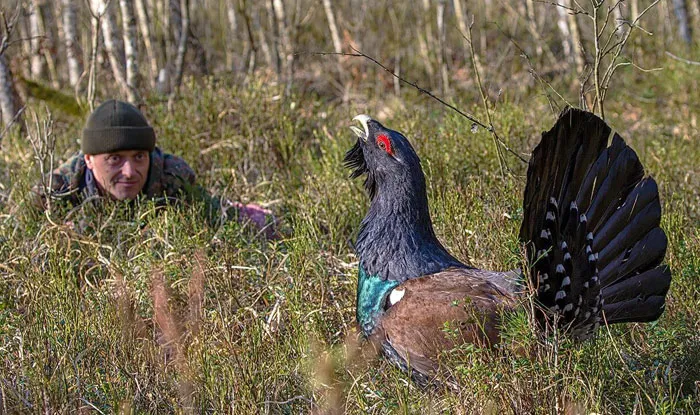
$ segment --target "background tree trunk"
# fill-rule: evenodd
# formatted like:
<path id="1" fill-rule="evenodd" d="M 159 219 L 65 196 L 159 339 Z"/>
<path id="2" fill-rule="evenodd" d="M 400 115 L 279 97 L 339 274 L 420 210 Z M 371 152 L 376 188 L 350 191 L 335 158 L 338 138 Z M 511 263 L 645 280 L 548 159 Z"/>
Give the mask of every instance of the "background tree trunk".
<path id="1" fill-rule="evenodd" d="M 21 108 L 19 100 L 14 87 L 13 77 L 5 54 L 0 52 L 0 110 L 2 117 L 4 128 L 6 128 L 13 123 L 17 114 Z"/>
<path id="2" fill-rule="evenodd" d="M 28 12 L 29 31 L 31 50 L 30 64 L 31 72 L 31 78 L 37 80 L 42 79 L 45 75 L 45 64 L 42 56 L 41 43 L 44 35 L 44 31 L 42 25 L 41 12 L 40 5 L 38 0 L 30 0 Z"/>
<path id="3" fill-rule="evenodd" d="M 133 0 L 119 0 L 121 13 L 125 55 L 126 81 L 129 92 L 129 101 L 136 103 L 138 100 L 139 77 L 138 66 L 138 47 L 137 38 L 138 34 L 134 10 Z"/>
<path id="4" fill-rule="evenodd" d="M 100 22 L 104 41 L 105 49 L 112 71 L 115 80 L 124 94 L 130 102 L 137 102 L 138 98 L 134 90 L 130 88 L 125 76 L 124 65 L 124 57 L 123 52 L 120 47 L 119 38 L 116 25 L 116 19 L 113 10 L 113 2 L 106 3 L 106 0 L 97 0 L 97 10 L 102 10 L 103 12 Z"/>
<path id="5" fill-rule="evenodd" d="M 291 31 L 284 5 L 282 0 L 273 0 L 274 13 L 280 37 L 281 50 L 280 55 L 282 62 L 282 71 L 285 75 L 286 86 L 284 91 L 288 94 L 290 93 L 293 80 L 294 68 L 294 56 L 293 51 Z"/>
<path id="6" fill-rule="evenodd" d="M 442 85 L 442 89 L 443 95 L 447 96 L 450 92 L 449 77 L 449 72 L 447 63 L 446 38 L 446 31 L 444 21 L 445 8 L 446 4 L 446 0 L 438 0 L 437 9 L 437 20 L 439 56 L 439 62 Z"/>
<path id="7" fill-rule="evenodd" d="M 62 0 L 62 15 L 64 42 L 66 53 L 66 61 L 68 68 L 69 82 L 72 87 L 78 86 L 83 69 L 82 70 L 81 55 L 78 46 L 79 42 L 77 21 L 76 14 L 76 8 L 73 0 Z"/>
<path id="8" fill-rule="evenodd" d="M 181 10 L 180 21 L 181 25 L 179 31 L 180 35 L 175 63 L 175 69 L 171 94 L 176 94 L 178 91 L 181 84 L 184 70 L 184 62 L 187 49 L 190 20 L 189 11 L 189 0 L 180 0 L 180 12 Z"/>
<path id="9" fill-rule="evenodd" d="M 151 22 L 155 23 L 156 19 L 152 16 L 149 18 L 144 0 L 135 0 L 135 8 L 141 34 L 144 44 L 149 65 L 149 85 L 154 86 L 159 72 L 158 65 L 158 61 L 155 50 L 153 46 L 153 35 L 151 29 Z M 155 10 L 155 8 L 150 8 L 152 14 Z"/>
<path id="10" fill-rule="evenodd" d="M 690 45 L 692 42 L 692 30 L 689 22 L 688 9 L 685 0 L 673 0 L 673 4 L 674 12 L 678 21 L 678 30 L 680 36 L 687 45 Z"/>
<path id="11" fill-rule="evenodd" d="M 461 36 L 463 40 L 464 56 L 465 61 L 467 61 L 471 55 L 469 42 L 466 36 L 469 29 L 467 23 L 467 17 L 464 13 L 461 0 L 453 0 L 453 7 L 454 5 L 456 19 Z M 477 54 L 475 52 L 474 57 L 474 61 L 473 63 L 479 72 L 482 72 L 482 68 L 481 63 Z M 486 38 L 483 35 L 482 38 Z"/>
<path id="12" fill-rule="evenodd" d="M 324 11 L 327 19 L 335 54 L 336 53 L 342 53 L 342 45 L 333 10 L 331 0 L 323 0 Z"/>
<path id="13" fill-rule="evenodd" d="M 568 13 L 566 9 L 562 7 L 555 7 L 558 15 L 557 21 L 557 25 L 561 34 L 561 40 L 562 52 L 567 62 L 567 65 L 572 66 L 575 62 L 572 55 L 572 47 L 571 42 L 572 38 L 571 33 L 569 26 L 569 22 Z"/>
<path id="14" fill-rule="evenodd" d="M 229 41 L 226 44 L 226 69 L 228 70 L 235 71 L 235 60 L 236 52 L 235 43 L 233 40 L 238 38 L 238 22 L 235 3 L 235 0 L 225 0 L 227 22 L 229 26 L 227 33 L 229 37 Z"/>
<path id="15" fill-rule="evenodd" d="M 253 73 L 255 69 L 257 50 L 257 46 L 253 29 L 250 15 L 247 10 L 245 0 L 238 0 L 238 11 L 244 20 L 246 28 L 246 36 L 247 40 L 244 53 L 245 59 L 244 63 L 246 75 Z"/>
<path id="16" fill-rule="evenodd" d="M 576 70 L 579 77 L 583 74 L 586 61 L 585 51 L 581 41 L 582 38 L 576 15 L 572 13 L 568 13 L 568 20 L 571 37 L 571 42 L 573 46 L 575 63 L 576 63 Z M 565 4 L 569 7 L 573 7 L 572 0 L 565 0 Z"/>

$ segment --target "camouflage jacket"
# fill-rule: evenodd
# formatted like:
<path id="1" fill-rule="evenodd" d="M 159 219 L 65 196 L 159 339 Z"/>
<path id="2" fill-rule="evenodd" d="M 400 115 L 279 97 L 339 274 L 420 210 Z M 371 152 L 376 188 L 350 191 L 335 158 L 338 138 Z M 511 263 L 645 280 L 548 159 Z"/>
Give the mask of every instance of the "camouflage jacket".
<path id="1" fill-rule="evenodd" d="M 143 198 L 154 201 L 158 206 L 169 202 L 201 200 L 205 202 L 210 220 L 219 216 L 221 212 L 220 199 L 211 197 L 208 192 L 195 184 L 195 174 L 188 164 L 182 159 L 174 155 L 163 152 L 160 148 L 156 147 L 150 154 L 150 164 L 148 177 L 141 193 Z M 72 207 L 76 207 L 91 199 L 101 199 L 100 194 L 91 172 L 87 168 L 82 151 L 79 152 L 53 171 L 50 177 L 50 193 L 51 203 L 68 204 Z M 46 196 L 39 185 L 32 190 L 36 197 L 35 204 L 44 210 L 47 206 Z"/>

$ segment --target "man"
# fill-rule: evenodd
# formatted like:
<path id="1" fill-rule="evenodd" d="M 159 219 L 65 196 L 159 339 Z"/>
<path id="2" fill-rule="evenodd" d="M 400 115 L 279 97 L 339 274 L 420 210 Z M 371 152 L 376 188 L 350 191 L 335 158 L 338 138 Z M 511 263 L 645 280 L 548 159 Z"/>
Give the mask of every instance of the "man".
<path id="1" fill-rule="evenodd" d="M 155 144 L 156 140 L 154 131 L 140 111 L 129 103 L 109 99 L 101 105 L 88 117 L 81 141 L 81 151 L 55 170 L 51 176 L 49 193 L 52 204 L 64 202 L 73 207 L 77 207 L 89 200 L 107 198 L 119 201 L 130 201 L 140 198 L 153 200 L 158 204 L 182 201 L 189 202 L 199 200 L 204 202 L 211 222 L 216 223 L 228 213 L 219 199 L 212 197 L 202 188 L 196 185 L 194 172 L 181 158 L 161 151 Z M 225 207 L 234 207 L 241 219 L 248 219 L 271 236 L 272 230 L 266 221 L 271 212 L 258 206 L 226 202 Z M 40 203 L 45 209 L 48 205 L 45 194 L 41 189 L 35 188 Z"/>

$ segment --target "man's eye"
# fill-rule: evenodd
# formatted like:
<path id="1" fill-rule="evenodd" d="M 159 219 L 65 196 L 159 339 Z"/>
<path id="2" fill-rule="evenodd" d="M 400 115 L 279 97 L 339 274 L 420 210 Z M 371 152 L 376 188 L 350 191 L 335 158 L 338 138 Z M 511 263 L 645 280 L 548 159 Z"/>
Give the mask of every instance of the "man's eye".
<path id="1" fill-rule="evenodd" d="M 115 164 L 119 162 L 120 161 L 120 157 L 115 155 L 113 155 L 109 157 L 107 161 L 112 164 Z"/>

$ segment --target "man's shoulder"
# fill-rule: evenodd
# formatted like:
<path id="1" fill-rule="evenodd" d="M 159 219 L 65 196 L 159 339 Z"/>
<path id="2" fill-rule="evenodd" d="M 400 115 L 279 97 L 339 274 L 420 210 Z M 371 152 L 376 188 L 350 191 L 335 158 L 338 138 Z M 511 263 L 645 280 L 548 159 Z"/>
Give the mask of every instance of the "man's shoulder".
<path id="1" fill-rule="evenodd" d="M 195 174 L 191 167 L 180 157 L 172 154 L 163 152 L 160 148 L 156 148 L 151 154 L 151 169 L 149 181 L 146 188 L 145 193 L 152 197 L 156 197 L 164 193 L 170 197 L 177 197 L 181 192 L 188 193 L 195 182 Z"/>
<path id="2" fill-rule="evenodd" d="M 191 184 L 194 184 L 196 176 L 192 168 L 188 165 L 186 161 L 180 157 L 169 153 L 161 153 L 163 158 L 163 171 L 165 178 L 172 177 L 176 177 L 182 179 Z"/>
<path id="3" fill-rule="evenodd" d="M 51 189 L 56 192 L 73 190 L 73 189 L 78 187 L 81 179 L 84 176 L 86 167 L 82 153 L 78 152 L 69 158 L 63 163 L 53 170 L 51 177 Z"/>

